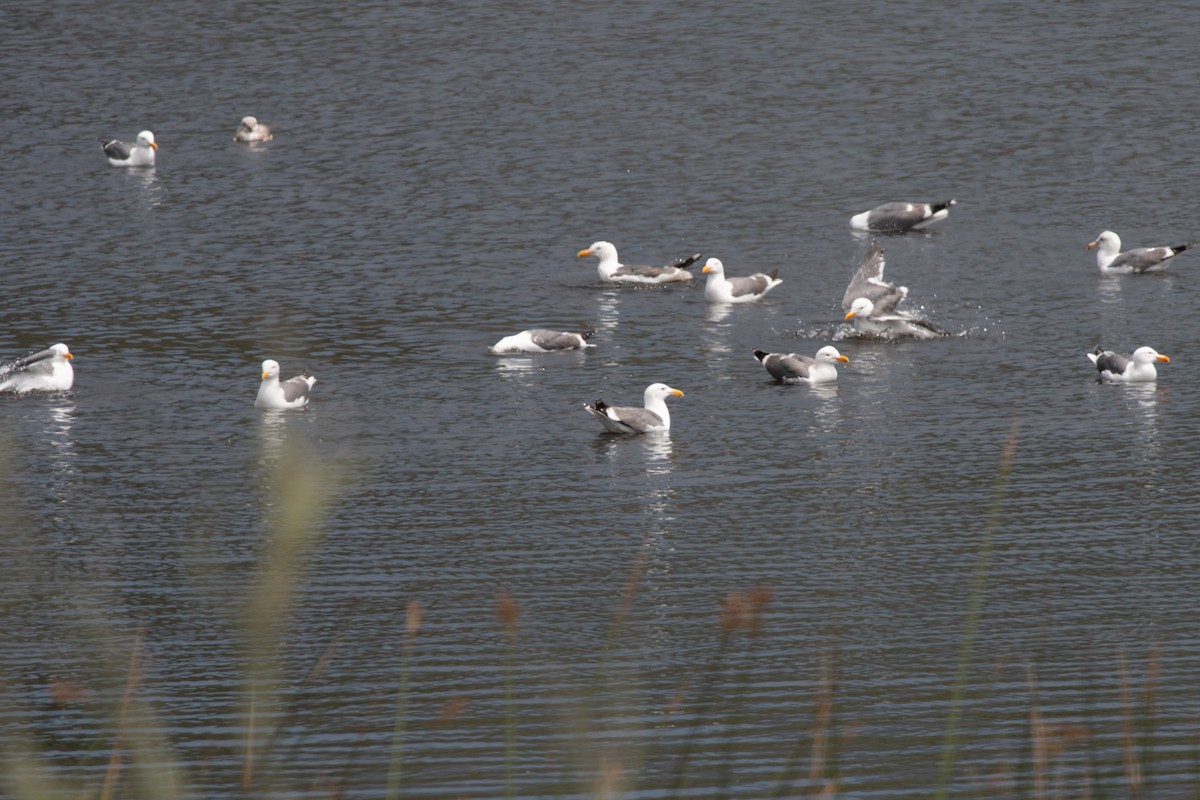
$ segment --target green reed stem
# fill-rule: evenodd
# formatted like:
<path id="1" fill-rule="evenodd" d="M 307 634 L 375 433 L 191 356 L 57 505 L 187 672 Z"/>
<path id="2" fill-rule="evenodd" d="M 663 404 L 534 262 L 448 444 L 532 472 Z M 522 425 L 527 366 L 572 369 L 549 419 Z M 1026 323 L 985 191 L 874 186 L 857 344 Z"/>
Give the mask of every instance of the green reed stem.
<path id="1" fill-rule="evenodd" d="M 695 719 L 686 738 L 681 752 L 667 797 L 673 800 L 685 788 L 689 764 L 697 739 L 705 725 L 705 721 L 712 702 L 717 677 L 720 673 L 720 665 L 723 664 L 733 636 L 729 631 L 721 631 L 718 649 L 713 660 L 705 671 L 705 680 L 699 692 L 700 703 L 695 714 Z"/>
<path id="2" fill-rule="evenodd" d="M 500 591 L 497 595 L 497 610 L 504 630 L 506 642 L 504 660 L 505 772 L 505 798 L 512 798 L 516 796 L 516 786 L 517 744 L 514 679 L 517 635 L 520 610 L 516 602 L 508 592 Z"/>
<path id="3" fill-rule="evenodd" d="M 646 568 L 650 548 L 648 543 L 643 543 L 626 580 L 619 604 L 605 637 L 603 647 L 595 669 L 589 682 L 584 701 L 583 727 L 575 737 L 579 741 L 586 738 L 594 721 L 597 700 L 604 685 L 609 665 Z M 582 760 L 572 752 L 564 762 L 552 793 L 552 797 L 561 798 L 566 791 L 572 764 Z"/>
<path id="4" fill-rule="evenodd" d="M 939 769 L 938 781 L 933 800 L 944 800 L 955 766 L 959 741 L 959 725 L 962 713 L 962 704 L 990 567 L 990 559 L 1001 518 L 1003 502 L 1006 496 L 1017 440 L 1017 424 L 1014 420 L 1001 455 L 1000 470 L 993 490 L 991 504 L 983 537 L 980 546 L 968 602 L 954 685 L 952 690 Z"/>
<path id="5" fill-rule="evenodd" d="M 737 672 L 733 677 L 733 689 L 728 700 L 730 718 L 727 724 L 724 741 L 722 745 L 722 754 L 717 783 L 717 800 L 726 800 L 729 795 L 729 788 L 732 778 L 732 767 L 736 753 L 735 739 L 740 726 L 740 717 L 738 713 L 745 694 L 745 689 L 748 682 L 748 669 L 731 668 L 730 672 Z"/>
<path id="6" fill-rule="evenodd" d="M 809 781 L 814 785 L 825 777 L 826 767 L 830 760 L 829 754 L 832 749 L 830 745 L 834 713 L 834 699 L 835 651 L 831 651 L 826 657 L 821 671 L 811 741 Z M 783 769 L 770 796 L 772 800 L 783 797 L 793 782 L 805 743 L 804 739 L 798 739 L 785 759 Z"/>
<path id="7" fill-rule="evenodd" d="M 414 601 L 408 605 L 407 612 L 406 631 L 402 647 L 399 681 L 396 704 L 396 716 L 393 728 L 393 737 L 387 783 L 387 800 L 395 800 L 399 797 L 403 776 L 403 755 L 409 699 L 409 669 L 413 639 L 419 629 L 423 611 L 421 604 Z"/>

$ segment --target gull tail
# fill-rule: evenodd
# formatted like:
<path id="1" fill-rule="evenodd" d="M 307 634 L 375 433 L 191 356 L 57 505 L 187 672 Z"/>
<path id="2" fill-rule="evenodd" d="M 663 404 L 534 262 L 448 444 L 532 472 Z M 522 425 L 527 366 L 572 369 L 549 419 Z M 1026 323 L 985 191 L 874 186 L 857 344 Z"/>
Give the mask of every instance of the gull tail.
<path id="1" fill-rule="evenodd" d="M 685 269 L 696 263 L 702 257 L 702 253 L 696 253 L 688 257 L 683 257 L 668 265 L 668 266 L 681 269 Z"/>

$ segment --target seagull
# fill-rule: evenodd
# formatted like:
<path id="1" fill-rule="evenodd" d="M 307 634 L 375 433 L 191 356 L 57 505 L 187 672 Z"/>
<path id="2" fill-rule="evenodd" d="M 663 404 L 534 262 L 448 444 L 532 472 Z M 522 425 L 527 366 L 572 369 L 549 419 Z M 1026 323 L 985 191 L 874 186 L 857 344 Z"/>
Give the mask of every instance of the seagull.
<path id="1" fill-rule="evenodd" d="M 34 391 L 56 392 L 69 390 L 72 386 L 74 376 L 71 361 L 73 357 L 66 344 L 58 343 L 46 349 L 24 357 L 0 367 L 0 392 L 24 393 Z"/>
<path id="2" fill-rule="evenodd" d="M 259 408 L 277 410 L 303 408 L 308 404 L 310 391 L 317 378 L 308 375 L 306 370 L 300 375 L 281 382 L 279 378 L 280 366 L 276 360 L 268 359 L 262 362 L 261 382 L 254 406 Z"/>
<path id="3" fill-rule="evenodd" d="M 901 233 L 913 230 L 920 230 L 933 223 L 948 217 L 950 207 L 956 204 L 956 200 L 952 198 L 940 203 L 917 203 L 895 202 L 884 204 L 865 212 L 852 216 L 850 222 L 851 227 L 856 230 L 891 233 Z"/>
<path id="4" fill-rule="evenodd" d="M 254 116 L 244 116 L 238 126 L 233 137 L 233 141 L 240 142 L 251 142 L 270 141 L 273 137 L 269 127 L 264 124 L 260 124 Z"/>
<path id="5" fill-rule="evenodd" d="M 779 383 L 803 383 L 816 384 L 836 381 L 838 376 L 836 363 L 848 363 L 849 359 L 832 346 L 825 346 L 816 351 L 815 358 L 794 353 L 768 353 L 757 349 L 752 352 L 757 360 L 761 362 L 771 376 Z"/>
<path id="6" fill-rule="evenodd" d="M 1097 249 L 1097 263 L 1101 272 L 1111 274 L 1140 274 L 1148 272 L 1157 272 L 1165 270 L 1170 259 L 1193 246 L 1192 242 L 1172 247 L 1168 246 L 1137 248 L 1121 252 L 1121 240 L 1116 233 L 1106 230 L 1086 245 L 1087 250 Z"/>
<path id="7" fill-rule="evenodd" d="M 157 147 L 154 135 L 150 130 L 144 130 L 137 134 L 136 143 L 132 145 L 116 139 L 101 139 L 103 150 L 110 164 L 114 166 L 154 166 Z"/>
<path id="8" fill-rule="evenodd" d="M 710 303 L 742 303 L 755 301 L 761 299 L 772 289 L 783 281 L 777 277 L 778 269 L 769 273 L 755 273 L 746 277 L 726 278 L 722 261 L 715 258 L 709 258 L 701 271 L 708 275 L 705 290 L 705 298 Z"/>
<path id="9" fill-rule="evenodd" d="M 589 345 L 586 340 L 593 336 L 596 331 L 590 330 L 580 333 L 540 329 L 529 329 L 514 335 L 504 337 L 488 350 L 493 354 L 530 353 L 542 353 L 569 350 L 581 350 L 593 345 Z"/>
<path id="10" fill-rule="evenodd" d="M 690 280 L 694 277 L 686 268 L 698 261 L 701 256 L 700 252 L 680 259 L 667 266 L 657 267 L 624 265 L 619 262 L 616 248 L 612 243 L 605 241 L 596 241 L 589 247 L 578 252 L 577 257 L 594 256 L 599 258 L 598 272 L 601 279 L 605 281 L 650 284 L 656 284 Z"/>
<path id="11" fill-rule="evenodd" d="M 667 431 L 670 427 L 670 415 L 665 401 L 668 396 L 684 397 L 684 392 L 661 383 L 655 383 L 648 386 L 644 392 L 644 408 L 612 406 L 599 399 L 593 404 L 585 404 L 585 409 L 599 420 L 606 430 L 613 433 L 630 434 Z"/>
<path id="12" fill-rule="evenodd" d="M 905 312 L 897 312 L 896 307 L 908 294 L 908 287 L 898 287 L 883 280 L 885 264 L 882 247 L 873 240 L 850 282 L 842 300 L 842 307 L 847 309 L 845 320 L 852 321 L 857 333 L 881 336 L 890 338 L 909 337 L 928 339 L 948 333 L 934 324 Z"/>
<path id="13" fill-rule="evenodd" d="M 1128 356 L 1105 350 L 1098 346 L 1095 350 L 1086 354 L 1095 365 L 1099 373 L 1098 381 L 1129 382 L 1151 382 L 1156 380 L 1157 374 L 1154 362 L 1170 363 L 1169 357 L 1159 353 L 1149 346 L 1140 347 Z"/>

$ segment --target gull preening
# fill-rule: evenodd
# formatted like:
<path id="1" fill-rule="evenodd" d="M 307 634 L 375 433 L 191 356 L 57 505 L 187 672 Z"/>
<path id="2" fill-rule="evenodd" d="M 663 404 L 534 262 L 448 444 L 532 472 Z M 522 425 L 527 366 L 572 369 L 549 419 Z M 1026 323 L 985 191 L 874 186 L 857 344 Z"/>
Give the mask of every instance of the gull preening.
<path id="1" fill-rule="evenodd" d="M 74 375 L 72 364 L 73 357 L 66 344 L 58 343 L 44 350 L 33 353 L 0 367 L 0 392 L 23 393 L 37 391 L 52 392 L 68 390 L 72 388 Z"/>
<path id="2" fill-rule="evenodd" d="M 912 230 L 920 230 L 933 223 L 948 217 L 950 207 L 956 204 L 956 200 L 952 198 L 946 201 L 938 203 L 920 203 L 898 202 L 887 203 L 861 213 L 852 216 L 850 222 L 851 227 L 857 230 L 887 233 L 901 233 Z"/>
<path id="3" fill-rule="evenodd" d="M 270 141 L 273 137 L 268 125 L 259 123 L 255 116 L 244 116 L 240 122 L 233 137 L 233 141 L 250 143 Z"/>
<path id="4" fill-rule="evenodd" d="M 539 329 L 527 329 L 517 334 L 504 337 L 488 350 L 493 354 L 532 353 L 542 353 L 571 350 L 580 350 L 593 346 L 586 341 L 595 334 L 595 330 L 590 330 L 580 333 Z"/>
<path id="5" fill-rule="evenodd" d="M 665 401 L 667 397 L 674 396 L 683 397 L 685 393 L 662 383 L 653 383 L 644 390 L 644 408 L 612 406 L 599 399 L 593 404 L 585 404 L 585 409 L 599 420 L 607 432 L 626 434 L 632 434 L 668 431 L 671 424 L 670 414 Z"/>
<path id="6" fill-rule="evenodd" d="M 307 369 L 300 375 L 281 382 L 279 378 L 280 374 L 280 365 L 276 360 L 269 359 L 262 361 L 261 380 L 255 403 L 257 408 L 277 410 L 304 408 L 308 403 L 311 389 L 316 382 L 316 378 L 308 375 Z"/>
<path id="7" fill-rule="evenodd" d="M 110 164 L 114 166 L 153 166 L 155 162 L 157 146 L 154 135 L 150 130 L 144 130 L 137 134 L 135 145 L 114 139 L 100 139 L 103 146 L 103 150 Z"/>
<path id="8" fill-rule="evenodd" d="M 576 253 L 578 257 L 595 256 L 599 259 L 598 270 L 599 277 L 605 281 L 650 284 L 657 284 L 690 280 L 694 277 L 686 268 L 698 261 L 702 254 L 697 253 L 661 267 L 624 265 L 620 263 L 615 245 L 606 241 L 596 241 L 589 247 Z"/>
<path id="9" fill-rule="evenodd" d="M 1086 354 L 1096 367 L 1099 373 L 1098 380 L 1116 382 L 1151 382 L 1156 380 L 1157 374 L 1155 362 L 1170 363 L 1170 358 L 1148 346 L 1139 347 L 1129 356 L 1105 350 L 1098 346 L 1095 350 Z"/>
<path id="10" fill-rule="evenodd" d="M 741 303 L 757 301 L 783 281 L 777 277 L 778 269 L 768 273 L 757 273 L 744 277 L 726 278 L 722 261 L 716 258 L 709 258 L 701 271 L 708 275 L 705 287 L 705 300 L 710 303 Z"/>
<path id="11" fill-rule="evenodd" d="M 842 307 L 847 310 L 844 319 L 852 322 L 857 333 L 889 338 L 910 337 L 925 339 L 946 335 L 947 331 L 910 313 L 896 310 L 898 305 L 908 294 L 907 287 L 894 285 L 883 280 L 885 264 L 882 247 L 873 240 L 850 282 L 842 300 Z"/>
<path id="12" fill-rule="evenodd" d="M 755 357 L 778 383 L 805 383 L 814 384 L 837 381 L 838 375 L 836 367 L 837 363 L 848 363 L 849 359 L 832 346 L 824 346 L 817 351 L 814 357 L 792 353 L 768 353 L 757 349 L 753 351 Z"/>
<path id="13" fill-rule="evenodd" d="M 1190 248 L 1194 243 L 1190 242 L 1177 246 L 1143 247 L 1121 252 L 1121 239 L 1115 232 L 1104 230 L 1097 238 L 1086 245 L 1087 250 L 1097 250 L 1097 263 L 1101 273 L 1120 274 L 1139 274 L 1165 270 L 1170 259 Z"/>

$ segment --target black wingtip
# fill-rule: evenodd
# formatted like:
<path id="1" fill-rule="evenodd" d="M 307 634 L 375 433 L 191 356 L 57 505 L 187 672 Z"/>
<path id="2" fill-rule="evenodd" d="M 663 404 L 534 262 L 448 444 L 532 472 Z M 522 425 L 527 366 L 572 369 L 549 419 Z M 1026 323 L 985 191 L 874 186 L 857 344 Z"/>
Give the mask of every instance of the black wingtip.
<path id="1" fill-rule="evenodd" d="M 670 265 L 670 266 L 681 269 L 686 269 L 700 260 L 703 255 L 700 253 L 696 253 L 688 257 L 684 257 L 679 259 Z"/>
<path id="2" fill-rule="evenodd" d="M 590 329 L 584 331 L 579 334 L 582 339 L 587 340 L 594 336 L 596 333 L 596 329 Z"/>
<path id="3" fill-rule="evenodd" d="M 957 202 L 955 198 L 950 198 L 950 199 L 941 203 L 933 204 L 932 209 L 934 213 L 950 208 L 952 206 L 956 205 Z"/>
<path id="4" fill-rule="evenodd" d="M 770 353 L 756 349 L 752 351 L 758 361 L 763 361 Z"/>

